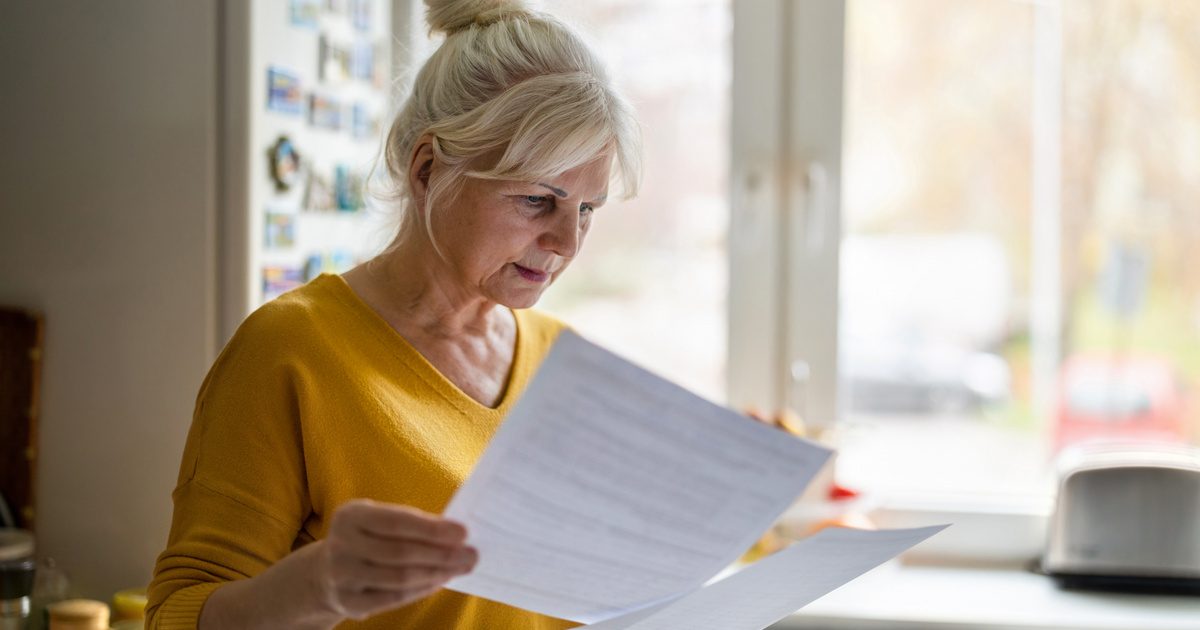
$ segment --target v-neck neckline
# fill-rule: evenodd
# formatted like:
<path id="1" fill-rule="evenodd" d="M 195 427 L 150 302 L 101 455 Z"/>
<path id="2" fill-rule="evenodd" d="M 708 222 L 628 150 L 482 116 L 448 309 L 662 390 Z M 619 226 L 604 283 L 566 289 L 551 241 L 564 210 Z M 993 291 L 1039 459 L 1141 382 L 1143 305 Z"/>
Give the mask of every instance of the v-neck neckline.
<path id="1" fill-rule="evenodd" d="M 528 372 L 522 368 L 527 354 L 525 350 L 525 325 L 520 310 L 508 309 L 514 318 L 515 332 L 513 355 L 501 397 L 497 405 L 493 407 L 484 404 L 469 395 L 440 371 L 406 338 L 386 321 L 376 310 L 366 303 L 341 275 L 324 273 L 313 282 L 327 282 L 340 301 L 359 316 L 360 320 L 367 324 L 383 344 L 390 349 L 406 366 L 450 403 L 467 415 L 482 415 L 498 419 L 506 415 L 523 387 L 522 381 Z"/>

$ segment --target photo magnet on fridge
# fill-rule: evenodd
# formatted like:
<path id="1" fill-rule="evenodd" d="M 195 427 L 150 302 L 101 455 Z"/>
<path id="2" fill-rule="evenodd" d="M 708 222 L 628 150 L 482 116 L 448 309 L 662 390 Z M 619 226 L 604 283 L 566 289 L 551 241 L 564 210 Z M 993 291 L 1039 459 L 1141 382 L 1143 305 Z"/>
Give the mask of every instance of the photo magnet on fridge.
<path id="1" fill-rule="evenodd" d="M 299 287 L 305 282 L 303 268 L 287 265 L 267 265 L 262 268 L 262 287 L 265 300 L 270 300 L 289 290 Z"/>
<path id="2" fill-rule="evenodd" d="M 375 46 L 369 42 L 358 42 L 353 45 L 351 60 L 351 75 L 356 79 L 363 80 L 369 83 L 373 81 L 376 71 Z"/>
<path id="3" fill-rule="evenodd" d="M 365 102 L 356 102 L 351 109 L 351 125 L 350 123 L 351 135 L 356 139 L 367 139 L 374 138 L 378 133 L 380 128 L 379 124 L 380 122 L 376 110 Z"/>
<path id="4" fill-rule="evenodd" d="M 364 181 L 362 177 L 345 165 L 336 165 L 335 170 L 335 176 L 334 191 L 337 209 L 344 212 L 352 212 L 357 211 L 363 207 L 363 194 Z"/>
<path id="5" fill-rule="evenodd" d="M 269 66 L 267 79 L 268 91 L 267 109 L 290 114 L 300 114 L 303 110 L 303 94 L 299 78 L 295 73 L 277 66 Z"/>
<path id="6" fill-rule="evenodd" d="M 369 32 L 371 28 L 371 16 L 372 0 L 351 0 L 350 8 L 352 23 L 356 29 L 362 32 Z"/>
<path id="7" fill-rule="evenodd" d="M 342 104 L 333 98 L 314 93 L 310 97 L 309 122 L 312 126 L 337 131 L 342 129 Z"/>
<path id="8" fill-rule="evenodd" d="M 290 23 L 294 26 L 310 29 L 317 29 L 319 17 L 321 10 L 321 4 L 320 0 L 290 0 Z"/>
<path id="9" fill-rule="evenodd" d="M 356 63 L 355 56 L 355 50 L 349 45 L 336 41 L 326 33 L 322 33 L 319 37 L 318 44 L 318 77 L 321 82 L 337 83 L 345 81 L 350 77 Z"/>
<path id="10" fill-rule="evenodd" d="M 269 211 L 265 214 L 266 222 L 264 229 L 264 246 L 268 249 L 282 249 L 289 248 L 295 245 L 296 220 L 294 214 L 278 213 Z"/>
<path id="11" fill-rule="evenodd" d="M 308 211 L 327 211 L 336 209 L 336 205 L 333 190 L 328 178 L 310 169 L 302 201 L 302 209 Z"/>

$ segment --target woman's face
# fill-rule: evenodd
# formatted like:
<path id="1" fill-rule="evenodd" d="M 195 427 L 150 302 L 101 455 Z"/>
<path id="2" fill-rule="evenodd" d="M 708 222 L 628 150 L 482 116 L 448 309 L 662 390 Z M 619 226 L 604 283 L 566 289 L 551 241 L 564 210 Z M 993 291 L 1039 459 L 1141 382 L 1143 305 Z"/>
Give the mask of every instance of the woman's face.
<path id="1" fill-rule="evenodd" d="M 579 252 L 596 209 L 605 203 L 612 161 L 606 156 L 545 181 L 523 182 L 468 179 L 457 198 L 448 205 L 432 211 L 432 231 L 439 251 L 460 284 L 492 301 L 513 308 L 531 307 L 546 289 L 566 268 Z"/>

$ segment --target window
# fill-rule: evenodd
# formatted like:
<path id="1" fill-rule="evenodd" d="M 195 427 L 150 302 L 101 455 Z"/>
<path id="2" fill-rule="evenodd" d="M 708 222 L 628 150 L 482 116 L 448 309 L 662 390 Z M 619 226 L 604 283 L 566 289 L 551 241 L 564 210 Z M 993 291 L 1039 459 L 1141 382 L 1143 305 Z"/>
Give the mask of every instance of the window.
<path id="1" fill-rule="evenodd" d="M 1034 195 L 1055 175 L 1040 160 L 1051 159 L 1034 142 L 1036 108 L 1043 61 L 1035 58 L 1037 22 L 1046 19 L 1033 4 L 991 0 L 895 2 L 854 0 L 846 4 L 844 164 L 841 249 L 838 371 L 844 431 L 842 468 L 849 481 L 877 490 L 935 492 L 1048 492 L 1047 458 L 1032 383 L 1055 375 L 1033 373 L 1032 356 L 1048 342 L 1031 331 L 1035 294 L 1033 274 L 1052 258 L 1035 249 Z M 1055 212 L 1046 204 L 1037 211 Z"/>
<path id="2" fill-rule="evenodd" d="M 800 409 L 810 421 L 833 428 L 843 481 L 883 493 L 1047 493 L 1053 454 L 1069 444 L 1108 439 L 1194 440 L 1200 423 L 1188 399 L 1200 375 L 1200 299 L 1195 244 L 1199 228 L 1200 130 L 1200 6 L 1162 1 L 850 0 L 735 4 L 732 294 L 746 276 L 762 285 L 751 293 L 774 317 L 734 312 L 731 352 L 733 366 L 732 399 L 771 399 Z M 770 286 L 783 287 L 777 297 L 757 295 Z"/>

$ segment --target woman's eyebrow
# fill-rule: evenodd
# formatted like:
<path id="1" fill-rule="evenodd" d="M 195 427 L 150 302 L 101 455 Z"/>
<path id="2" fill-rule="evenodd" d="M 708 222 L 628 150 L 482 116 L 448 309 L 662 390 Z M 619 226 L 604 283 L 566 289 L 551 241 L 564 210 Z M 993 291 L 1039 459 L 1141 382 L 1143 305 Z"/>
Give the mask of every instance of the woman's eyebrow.
<path id="1" fill-rule="evenodd" d="M 538 185 L 542 186 L 550 190 L 557 196 L 561 198 L 565 198 L 569 196 L 567 192 L 563 190 L 549 185 L 544 183 L 539 182 Z"/>
<path id="2" fill-rule="evenodd" d="M 560 198 L 566 198 L 570 195 L 566 191 L 549 185 L 544 183 L 539 182 L 537 185 L 547 188 Z M 592 203 L 603 203 L 607 198 L 607 192 L 591 202 Z"/>

